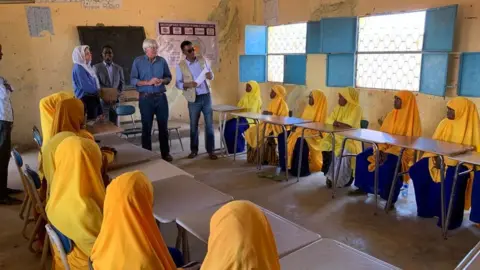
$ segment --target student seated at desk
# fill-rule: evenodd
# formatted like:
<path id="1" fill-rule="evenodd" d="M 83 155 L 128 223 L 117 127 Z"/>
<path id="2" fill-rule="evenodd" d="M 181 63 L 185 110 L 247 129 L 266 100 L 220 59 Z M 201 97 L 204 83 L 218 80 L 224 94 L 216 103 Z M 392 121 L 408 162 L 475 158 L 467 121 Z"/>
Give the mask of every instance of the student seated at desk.
<path id="1" fill-rule="evenodd" d="M 107 189 L 104 205 L 103 220 L 99 234 L 95 242 L 90 259 L 95 270 L 123 269 L 160 269 L 173 270 L 183 265 L 183 259 L 180 252 L 179 258 L 175 258 L 179 265 L 176 265 L 165 243 L 153 216 L 153 188 L 150 181 L 140 170 L 123 174 L 113 180 Z"/>
<path id="2" fill-rule="evenodd" d="M 246 85 L 246 92 L 240 100 L 236 106 L 244 109 L 243 112 L 261 113 L 262 102 L 261 95 L 260 87 L 256 81 L 249 81 Z M 224 135 L 226 141 L 227 147 L 229 153 L 234 153 L 237 118 L 234 118 L 227 121 L 226 123 Z M 244 132 L 249 128 L 249 124 L 253 123 L 253 119 L 247 119 L 243 118 L 238 118 L 239 123 L 239 127 L 237 139 L 237 148 L 236 152 L 239 153 L 243 152 L 245 148 Z"/>
<path id="3" fill-rule="evenodd" d="M 221 207 L 212 217 L 210 223 L 210 234 L 208 242 L 208 250 L 201 269 L 210 270 L 226 270 L 249 269 L 275 270 L 280 269 L 279 258 L 273 233 L 269 223 L 262 210 L 249 201 L 233 201 Z"/>
<path id="4" fill-rule="evenodd" d="M 268 107 L 268 110 L 263 112 L 262 114 L 288 117 L 289 113 L 289 109 L 286 100 L 286 91 L 284 87 L 280 85 L 276 85 L 272 87 L 270 94 L 271 101 Z M 245 138 L 248 144 L 247 153 L 247 163 L 257 163 L 256 154 L 260 147 L 257 148 L 257 134 L 256 128 L 249 128 L 245 133 Z M 276 142 L 273 138 L 269 138 L 263 151 L 263 157 L 261 157 L 261 162 L 271 165 L 278 165 L 278 157 L 276 153 Z M 265 128 L 265 137 L 270 135 L 277 136 L 282 132 L 282 128 L 280 126 L 262 123 L 259 127 L 259 140 L 261 140 L 263 131 Z"/>
<path id="5" fill-rule="evenodd" d="M 415 96 L 411 91 L 400 91 L 395 94 L 394 101 L 394 108 L 386 117 L 382 124 L 380 131 L 401 136 L 420 137 L 422 132 L 419 114 Z M 392 182 L 401 147 L 383 144 L 379 146 L 380 153 L 378 185 L 378 192 L 382 199 L 388 200 Z M 359 189 L 349 192 L 349 195 L 361 195 L 369 193 L 374 193 L 374 174 L 376 163 L 372 147 L 357 156 L 356 161 L 355 184 Z M 407 172 L 412 164 L 413 166 L 415 150 L 408 149 L 404 151 L 401 163 L 401 172 Z M 396 182 L 392 202 L 395 203 L 398 197 L 402 183 L 399 178 Z M 408 182 L 409 179 L 408 174 L 402 178 Z"/>
<path id="6" fill-rule="evenodd" d="M 337 127 L 354 128 L 360 128 L 360 122 L 362 117 L 363 111 L 359 104 L 359 94 L 357 90 L 353 88 L 345 88 L 340 91 L 339 96 L 338 104 L 327 118 L 326 123 Z M 345 187 L 351 185 L 353 178 L 352 172 L 355 167 L 355 163 L 354 158 L 347 157 L 347 158 L 342 159 L 342 163 L 337 176 L 337 187 Z M 332 167 L 331 159 L 327 160 L 325 158 L 324 162 L 328 169 L 326 174 L 327 180 L 327 187 L 330 188 L 333 186 L 333 170 L 340 166 L 340 157 L 341 148 L 344 137 L 337 135 L 335 137 L 335 168 Z M 344 154 L 357 154 L 361 152 L 361 143 L 357 141 L 348 140 L 346 144 Z M 333 148 L 332 143 L 332 135 L 328 134 L 322 141 L 322 151 L 327 152 L 322 156 L 326 157 L 330 156 Z"/>
<path id="7" fill-rule="evenodd" d="M 291 132 L 287 140 L 288 154 L 288 167 L 293 175 L 297 175 L 298 170 L 301 169 L 300 176 L 308 176 L 312 172 L 317 172 L 322 170 L 324 157 L 321 148 L 323 135 L 317 131 L 309 130 L 305 130 L 305 137 L 311 136 L 310 138 L 306 138 L 303 146 L 302 159 L 302 163 L 300 168 L 298 168 L 298 163 L 300 152 L 300 148 L 302 132 L 302 128 L 297 128 Z M 319 90 L 314 90 L 309 94 L 308 102 L 300 118 L 316 122 L 324 123 L 327 115 L 327 102 L 325 94 Z M 278 135 L 279 160 L 280 166 L 284 172 L 286 168 L 284 156 L 285 151 L 284 140 L 284 133 Z"/>
<path id="8" fill-rule="evenodd" d="M 88 260 L 97 237 L 100 232 L 103 216 L 103 209 L 106 192 L 101 170 L 102 164 L 102 154 L 97 144 L 92 140 L 76 136 L 67 138 L 58 146 L 55 156 L 55 164 L 56 168 L 50 190 L 50 197 L 46 205 L 46 213 L 51 224 L 60 232 L 73 242 L 73 248 L 66 256 L 71 269 L 88 269 Z M 54 247 L 53 252 L 53 269 L 64 269 L 58 252 Z"/>
<path id="9" fill-rule="evenodd" d="M 480 124 L 477 109 L 473 102 L 463 97 L 455 97 L 447 103 L 447 118 L 443 119 L 438 126 L 433 136 L 435 140 L 445 141 L 474 147 L 476 152 L 480 150 Z M 409 173 L 414 185 L 415 194 L 417 206 L 417 215 L 421 217 L 439 217 L 438 226 L 442 225 L 441 202 L 441 178 L 440 173 L 441 163 L 440 159 L 437 155 L 430 153 L 425 153 L 422 159 L 411 167 Z M 466 174 L 458 177 L 456 186 L 450 223 L 448 229 L 455 229 L 462 225 L 464 209 L 470 209 L 470 200 L 471 174 Z M 453 182 L 454 173 L 458 162 L 444 157 L 446 166 L 445 183 L 445 205 L 448 206 Z M 467 166 L 461 166 L 458 172 L 463 172 L 468 170 Z"/>

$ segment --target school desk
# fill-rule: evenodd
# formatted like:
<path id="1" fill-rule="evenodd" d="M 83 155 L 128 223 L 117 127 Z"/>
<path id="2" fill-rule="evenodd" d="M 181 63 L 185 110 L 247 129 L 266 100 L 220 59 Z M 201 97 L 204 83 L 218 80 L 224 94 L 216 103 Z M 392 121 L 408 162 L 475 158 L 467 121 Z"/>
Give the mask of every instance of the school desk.
<path id="1" fill-rule="evenodd" d="M 348 246 L 335 240 L 324 238 L 311 244 L 280 259 L 281 270 L 305 270 L 328 269 L 345 269 L 368 270 L 393 269 L 400 269 L 396 267 Z"/>
<path id="2" fill-rule="evenodd" d="M 459 264 L 455 269 L 456 270 L 469 270 L 480 269 L 480 241 L 467 255 Z"/>
<path id="3" fill-rule="evenodd" d="M 117 126 L 111 122 L 106 120 L 99 120 L 101 121 L 96 121 L 92 123 L 87 122 L 86 128 L 92 135 L 97 136 L 103 135 L 116 134 L 120 133 L 124 131 L 125 130 Z"/>
<path id="4" fill-rule="evenodd" d="M 157 159 L 149 161 L 143 163 L 132 165 L 118 169 L 113 170 L 108 172 L 108 174 L 112 179 L 117 177 L 124 173 L 133 171 L 137 170 L 141 171 L 153 182 L 172 177 L 182 175 L 193 177 L 192 175 L 173 165 L 167 162 L 162 159 Z"/>
<path id="5" fill-rule="evenodd" d="M 320 235 L 310 231 L 268 210 L 258 206 L 264 213 L 269 222 L 272 229 L 277 247 L 278 254 L 280 258 L 285 256 L 320 239 Z M 213 214 L 222 206 L 220 205 L 208 208 L 179 217 L 176 222 L 179 225 L 205 243 L 208 243 L 208 239 L 210 232 L 210 221 Z"/>
<path id="6" fill-rule="evenodd" d="M 335 133 L 341 132 L 343 131 L 352 130 L 353 128 L 336 127 L 332 125 L 316 122 L 312 122 L 310 123 L 298 124 L 293 126 L 298 128 L 302 128 L 302 132 L 299 157 L 298 168 L 301 168 L 302 161 L 304 140 L 308 137 L 305 137 L 305 130 L 312 130 L 320 132 L 325 133 L 331 134 L 332 140 L 332 167 L 335 168 Z M 297 176 L 297 182 L 299 182 L 300 174 L 300 169 L 298 169 Z M 333 179 L 335 179 L 335 170 L 332 171 Z M 335 194 L 335 190 L 333 187 L 333 197 Z M 314 136 L 309 136 L 312 137 L 318 137 L 319 135 Z"/>
<path id="7" fill-rule="evenodd" d="M 243 110 L 243 108 L 237 107 L 236 106 L 219 104 L 220 105 L 214 105 L 212 106 L 212 110 L 219 113 L 219 126 L 221 139 L 220 144 L 220 152 L 226 156 L 228 156 L 228 148 L 227 148 L 225 136 L 224 136 L 227 119 L 229 113 L 236 112 Z"/>

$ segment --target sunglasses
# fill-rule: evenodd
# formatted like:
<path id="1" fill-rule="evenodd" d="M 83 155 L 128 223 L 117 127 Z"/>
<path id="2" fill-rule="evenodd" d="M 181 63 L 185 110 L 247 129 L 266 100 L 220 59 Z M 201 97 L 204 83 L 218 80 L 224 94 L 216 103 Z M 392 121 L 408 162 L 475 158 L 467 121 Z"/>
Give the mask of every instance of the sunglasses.
<path id="1" fill-rule="evenodd" d="M 190 53 L 194 52 L 196 50 L 193 48 L 189 49 L 188 48 L 187 52 Z"/>

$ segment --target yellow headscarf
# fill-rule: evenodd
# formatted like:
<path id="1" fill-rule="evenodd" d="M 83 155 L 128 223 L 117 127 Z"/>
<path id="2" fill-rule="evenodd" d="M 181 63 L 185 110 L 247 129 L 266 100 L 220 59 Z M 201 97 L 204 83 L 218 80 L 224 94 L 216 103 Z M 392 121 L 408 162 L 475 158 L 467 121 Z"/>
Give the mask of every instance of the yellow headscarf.
<path id="1" fill-rule="evenodd" d="M 255 81 L 249 81 L 247 84 L 251 86 L 251 91 L 244 94 L 238 103 L 237 106 L 238 107 L 246 109 L 247 112 L 257 113 L 261 113 L 262 102 L 260 88 L 259 84 Z"/>
<path id="2" fill-rule="evenodd" d="M 153 214 L 153 188 L 147 177 L 139 170 L 121 175 L 112 181 L 107 189 L 104 207 L 104 215 L 101 230 L 93 248 L 91 258 L 95 270 L 109 269 L 148 269 L 171 270 L 176 268 L 154 219 Z"/>
<path id="3" fill-rule="evenodd" d="M 404 136 L 418 137 L 422 135 L 421 123 L 415 96 L 411 91 L 400 91 L 394 95 L 402 100 L 402 104 L 400 109 L 393 109 L 387 116 L 382 124 L 380 130 L 387 133 Z M 402 159 L 402 171 L 408 171 L 409 167 L 413 164 L 414 158 L 414 150 L 405 150 Z M 387 153 L 393 154 L 398 156 L 400 152 L 400 147 L 393 146 L 384 144 L 379 146 L 379 149 Z M 370 161 L 369 170 L 371 172 L 375 170 L 375 161 L 374 154 L 367 159 Z M 408 175 L 404 175 L 404 180 L 408 181 Z"/>
<path id="4" fill-rule="evenodd" d="M 288 117 L 289 113 L 288 105 L 285 99 L 286 97 L 286 91 L 284 87 L 280 85 L 276 85 L 271 88 L 276 94 L 275 98 L 272 99 L 268 107 L 268 111 L 277 116 L 281 116 Z M 249 128 L 245 133 L 245 138 L 250 147 L 255 148 L 257 147 L 256 134 L 256 128 Z M 265 128 L 265 134 L 267 135 L 271 133 L 275 136 L 278 136 L 278 134 L 282 133 L 282 128 L 278 126 L 274 126 L 270 124 L 265 125 L 265 123 L 262 123 L 259 128 L 262 133 L 264 126 Z"/>
<path id="5" fill-rule="evenodd" d="M 252 203 L 247 201 L 235 201 L 227 204 L 220 208 L 213 216 L 210 222 L 210 232 L 207 254 L 201 269 L 216 270 L 253 269 L 272 270 L 280 269 L 279 260 L 274 237 L 271 228 L 267 219 L 261 210 Z"/>
<path id="6" fill-rule="evenodd" d="M 318 90 L 313 90 L 311 93 L 314 100 L 313 106 L 307 104 L 302 114 L 302 119 L 310 120 L 316 122 L 324 123 L 326 118 L 327 110 L 327 101 L 326 97 L 322 91 Z M 315 172 L 320 171 L 323 165 L 323 161 L 322 152 L 321 146 L 322 138 L 318 137 L 312 137 L 305 139 L 308 144 L 309 148 L 309 167 L 311 172 Z M 288 168 L 291 168 L 291 162 L 295 146 L 297 139 L 301 137 L 302 129 L 296 129 L 295 132 L 291 133 L 288 139 L 287 143 L 289 156 L 288 157 Z M 311 130 L 306 129 L 305 132 L 305 136 L 319 136 L 318 132 Z"/>
<path id="7" fill-rule="evenodd" d="M 49 221 L 61 232 L 73 241 L 76 247 L 85 255 L 84 259 L 91 255 L 91 251 L 101 228 L 103 207 L 105 196 L 105 187 L 101 176 L 102 155 L 98 146 L 94 141 L 76 136 L 66 138 L 60 143 L 55 154 L 55 166 L 56 168 L 50 190 L 50 198 L 47 203 L 46 207 L 46 211 Z"/>
<path id="8" fill-rule="evenodd" d="M 57 103 L 62 100 L 74 97 L 74 92 L 62 91 L 43 98 L 39 101 L 40 116 L 43 142 L 44 145 L 49 140 L 51 136 L 50 132 L 51 132 L 53 120 Z"/>
<path id="9" fill-rule="evenodd" d="M 347 100 L 347 104 L 344 106 L 337 105 L 334 109 L 332 113 L 327 117 L 326 122 L 328 124 L 332 124 L 336 121 L 349 125 L 354 128 L 360 128 L 360 124 L 363 113 L 363 111 L 359 104 L 359 94 L 357 90 L 353 88 L 344 88 L 339 93 L 343 98 Z M 353 154 L 357 154 L 361 152 L 361 143 L 357 141 L 348 140 L 346 146 L 346 150 Z M 323 151 L 332 151 L 332 141 L 330 133 L 322 141 L 322 147 Z M 344 138 L 343 136 L 335 135 L 335 155 L 339 156 L 340 154 L 342 142 Z M 352 162 L 352 166 L 354 166 L 356 162 Z"/>

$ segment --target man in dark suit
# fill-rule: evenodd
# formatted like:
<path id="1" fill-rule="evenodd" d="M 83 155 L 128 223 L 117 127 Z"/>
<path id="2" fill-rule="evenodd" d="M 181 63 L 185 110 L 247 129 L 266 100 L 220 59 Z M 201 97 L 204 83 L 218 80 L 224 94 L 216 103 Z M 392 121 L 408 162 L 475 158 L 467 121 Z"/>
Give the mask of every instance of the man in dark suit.
<path id="1" fill-rule="evenodd" d="M 125 82 L 123 68 L 117 64 L 114 63 L 113 60 L 114 55 L 112 47 L 106 44 L 102 49 L 102 54 L 103 62 L 99 63 L 94 66 L 96 73 L 100 83 L 100 88 L 113 88 L 117 89 L 119 94 L 122 92 Z M 109 112 L 109 120 L 116 124 L 117 122 L 117 115 L 115 111 L 116 104 L 109 104 L 102 100 L 103 110 Z"/>

